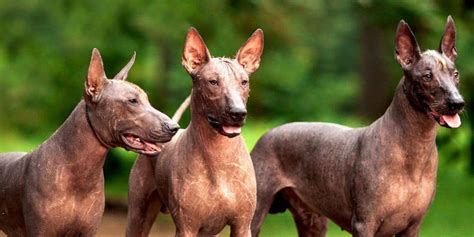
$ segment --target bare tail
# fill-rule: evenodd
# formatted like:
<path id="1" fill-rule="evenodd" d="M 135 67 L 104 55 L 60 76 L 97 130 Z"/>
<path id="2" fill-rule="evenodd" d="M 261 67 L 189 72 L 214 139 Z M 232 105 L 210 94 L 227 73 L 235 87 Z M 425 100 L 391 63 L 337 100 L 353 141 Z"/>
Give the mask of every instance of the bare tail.
<path id="1" fill-rule="evenodd" d="M 183 102 L 179 107 L 173 116 L 172 119 L 174 122 L 179 123 L 180 120 L 183 114 L 189 106 L 191 101 L 191 95 L 189 95 Z"/>

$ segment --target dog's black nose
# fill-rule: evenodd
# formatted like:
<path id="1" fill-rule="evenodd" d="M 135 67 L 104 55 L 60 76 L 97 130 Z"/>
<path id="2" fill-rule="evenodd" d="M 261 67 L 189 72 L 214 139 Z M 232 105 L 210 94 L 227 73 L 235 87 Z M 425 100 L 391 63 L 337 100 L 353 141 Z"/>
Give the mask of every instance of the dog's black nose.
<path id="1" fill-rule="evenodd" d="M 176 123 L 172 122 L 174 123 L 169 123 L 165 122 L 164 125 L 163 124 L 165 130 L 173 134 L 176 134 L 180 128 L 180 126 Z"/>
<path id="2" fill-rule="evenodd" d="M 244 119 L 247 113 L 246 109 L 244 108 L 231 108 L 229 112 L 229 113 L 233 120 L 240 121 Z"/>
<path id="3" fill-rule="evenodd" d="M 461 110 L 465 105 L 465 101 L 461 98 L 459 99 L 452 99 L 448 100 L 447 104 L 449 109 L 452 110 Z"/>

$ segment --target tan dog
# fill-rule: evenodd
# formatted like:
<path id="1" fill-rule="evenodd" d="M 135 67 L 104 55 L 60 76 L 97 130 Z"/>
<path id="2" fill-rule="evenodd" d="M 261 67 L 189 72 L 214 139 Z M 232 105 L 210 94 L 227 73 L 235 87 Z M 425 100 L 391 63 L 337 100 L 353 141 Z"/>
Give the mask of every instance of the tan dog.
<path id="1" fill-rule="evenodd" d="M 147 236 L 152 225 L 159 211 L 169 210 L 176 225 L 176 236 L 216 235 L 227 225 L 231 225 L 231 236 L 250 236 L 250 223 L 255 209 L 256 197 L 255 175 L 251 160 L 240 132 L 246 117 L 246 104 L 249 93 L 249 75 L 258 68 L 263 48 L 263 33 L 259 28 L 240 49 L 235 59 L 219 58 L 212 58 L 207 48 L 196 30 L 192 27 L 187 34 L 182 61 L 183 65 L 192 78 L 193 84 L 191 99 L 192 120 L 187 129 L 182 131 L 165 147 L 158 157 L 139 156 L 132 170 L 129 185 L 129 206 L 127 236 Z"/>

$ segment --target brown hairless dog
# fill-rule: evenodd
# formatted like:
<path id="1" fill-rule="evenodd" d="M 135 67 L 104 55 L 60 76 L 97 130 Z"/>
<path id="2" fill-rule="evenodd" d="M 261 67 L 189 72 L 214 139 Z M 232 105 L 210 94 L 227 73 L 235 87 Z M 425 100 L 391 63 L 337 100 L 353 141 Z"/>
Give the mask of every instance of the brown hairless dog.
<path id="1" fill-rule="evenodd" d="M 255 175 L 250 156 L 240 133 L 246 117 L 246 104 L 249 93 L 249 75 L 258 68 L 263 48 L 263 33 L 259 28 L 239 50 L 235 59 L 219 58 L 212 58 L 207 48 L 196 30 L 192 27 L 187 34 L 182 60 L 183 65 L 192 78 L 193 86 L 191 97 L 191 122 L 187 129 L 179 132 L 171 142 L 166 145 L 160 155 L 155 157 L 139 156 L 132 170 L 129 182 L 129 204 L 127 236 L 147 236 L 159 211 L 169 211 L 176 225 L 176 236 L 216 235 L 227 225 L 231 226 L 231 236 L 250 236 L 250 223 L 255 209 L 256 195 L 256 186 Z"/>
<path id="2" fill-rule="evenodd" d="M 252 224 L 252 235 L 256 236 L 267 213 L 281 212 L 288 208 L 292 213 L 300 236 L 324 236 L 326 229 L 326 216 L 355 236 L 417 236 L 423 219 L 435 194 L 436 178 L 438 159 L 435 141 L 438 123 L 443 126 L 456 128 L 461 124 L 459 114 L 463 110 L 464 102 L 458 91 L 459 75 L 454 63 L 456 58 L 455 37 L 455 27 L 452 18 L 448 17 L 447 26 L 438 51 L 428 50 L 422 53 L 410 28 L 403 20 L 399 23 L 396 35 L 396 57 L 403 70 L 404 75 L 397 88 L 392 102 L 384 115 L 368 127 L 354 129 L 334 124 L 322 123 L 291 123 L 275 128 L 266 134 L 259 140 L 251 154 L 257 177 L 257 209 Z"/>
<path id="3" fill-rule="evenodd" d="M 100 223 L 104 208 L 104 187 L 103 166 L 108 148 L 120 146 L 139 153 L 153 155 L 161 150 L 161 143 L 169 141 L 179 128 L 177 124 L 151 106 L 144 91 L 134 84 L 125 81 L 135 58 L 135 54 L 128 64 L 112 80 L 106 79 L 101 58 L 98 50 L 94 48 L 85 85 L 84 99 L 79 103 L 69 117 L 53 135 L 36 149 L 29 153 L 0 153 L 0 229 L 10 236 L 94 236 Z"/>

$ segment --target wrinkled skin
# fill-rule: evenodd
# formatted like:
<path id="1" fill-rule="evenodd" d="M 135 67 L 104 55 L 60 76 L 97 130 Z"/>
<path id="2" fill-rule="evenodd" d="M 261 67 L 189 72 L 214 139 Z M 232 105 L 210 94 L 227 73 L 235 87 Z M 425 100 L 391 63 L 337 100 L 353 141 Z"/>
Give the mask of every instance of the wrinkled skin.
<path id="1" fill-rule="evenodd" d="M 405 74 L 397 88 L 392 102 L 383 116 L 367 127 L 355 129 L 339 125 L 326 123 L 291 123 L 275 128 L 264 135 L 257 143 L 251 154 L 257 176 L 257 208 L 252 224 L 252 235 L 256 237 L 267 213 L 278 213 L 289 209 L 293 216 L 300 236 L 325 236 L 327 217 L 355 236 L 417 236 L 423 219 L 435 194 L 438 159 L 435 141 L 438 124 L 448 127 L 459 127 L 458 115 L 464 106 L 464 102 L 458 91 L 459 76 L 454 65 L 456 54 L 454 45 L 455 35 L 454 23 L 449 16 L 446 29 L 439 51 L 429 50 L 421 54 L 414 36 L 406 23 L 401 21 L 397 30 L 396 47 L 396 56 Z"/>
<path id="2" fill-rule="evenodd" d="M 190 75 L 193 81 L 191 100 L 191 121 L 187 129 L 181 131 L 164 148 L 160 155 L 152 157 L 140 155 L 132 168 L 129 184 L 129 206 L 127 230 L 127 236 L 147 236 L 157 215 L 161 211 L 170 213 L 176 225 L 176 236 L 216 235 L 227 225 L 231 226 L 231 236 L 250 236 L 250 224 L 255 208 L 256 196 L 256 184 L 254 170 L 240 130 L 244 123 L 246 115 L 246 104 L 249 93 L 249 75 L 258 68 L 263 46 L 263 31 L 257 30 L 241 48 L 234 59 L 212 58 L 197 31 L 191 27 L 187 36 L 183 56 L 183 65 Z"/>
<path id="3" fill-rule="evenodd" d="M 165 115 L 156 110 L 150 105 L 144 92 L 134 84 L 124 81 L 135 57 L 113 80 L 106 79 L 99 51 L 94 49 L 86 83 L 84 98 L 76 107 L 69 117 L 56 132 L 36 149 L 29 153 L 0 153 L 0 229 L 9 236 L 94 236 L 101 220 L 104 207 L 104 188 L 103 165 L 108 148 L 119 146 L 145 154 L 156 154 L 162 143 L 170 140 L 179 127 Z"/>

